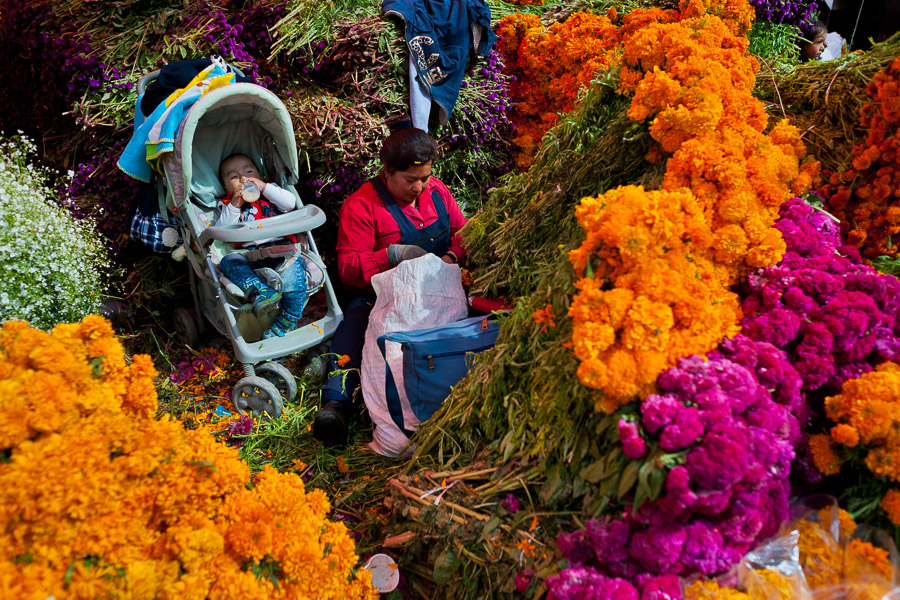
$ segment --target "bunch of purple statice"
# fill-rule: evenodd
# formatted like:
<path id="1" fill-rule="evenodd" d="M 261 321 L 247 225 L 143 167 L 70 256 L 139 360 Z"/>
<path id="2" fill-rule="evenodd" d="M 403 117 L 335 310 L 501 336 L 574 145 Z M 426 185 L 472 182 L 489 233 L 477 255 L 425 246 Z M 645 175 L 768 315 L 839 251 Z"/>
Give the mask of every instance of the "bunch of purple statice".
<path id="1" fill-rule="evenodd" d="M 813 15 L 817 4 L 814 0 L 750 0 L 750 4 L 755 8 L 757 20 L 792 25 L 805 30 L 813 21 Z"/>
<path id="2" fill-rule="evenodd" d="M 248 50 L 243 37 L 244 25 L 239 23 L 232 24 L 225 13 L 208 7 L 202 7 L 197 14 L 187 15 L 179 29 L 186 31 L 199 31 L 203 42 L 200 46 L 202 51 L 218 54 L 228 62 L 232 64 L 237 63 L 245 67 L 243 73 L 256 83 L 264 86 L 266 82 L 259 79 L 259 71 L 256 59 Z M 255 41 L 256 37 L 251 34 L 248 39 Z"/>
<path id="3" fill-rule="evenodd" d="M 787 246 L 787 253 L 777 266 L 761 269 L 749 276 L 743 296 L 743 332 L 755 340 L 768 342 L 786 351 L 803 380 L 803 391 L 821 390 L 826 393 L 838 393 L 845 380 L 858 377 L 882 362 L 900 359 L 900 283 L 895 277 L 881 274 L 862 263 L 858 250 L 841 242 L 838 225 L 825 215 L 796 198 L 782 205 L 780 220 L 774 226 L 781 231 Z"/>
<path id="4" fill-rule="evenodd" d="M 645 480 L 659 482 L 652 499 L 628 508 L 621 518 L 588 521 L 586 529 L 560 535 L 557 543 L 574 566 L 548 582 L 551 592 L 561 585 L 574 586 L 572 573 L 594 572 L 593 577 L 577 576 L 587 586 L 608 585 L 617 578 L 633 583 L 642 600 L 675 596 L 651 595 L 646 586 L 660 576 L 716 575 L 728 571 L 756 543 L 774 534 L 789 515 L 789 475 L 800 433 L 794 411 L 803 406 L 799 376 L 790 365 L 785 354 L 774 347 L 739 335 L 722 343 L 706 360 L 695 355 L 682 359 L 677 366 L 664 371 L 657 381 L 658 393 L 647 397 L 636 411 L 619 417 L 620 444 L 623 454 L 650 474 Z"/>
<path id="5" fill-rule="evenodd" d="M 125 88 L 131 89 L 133 83 L 120 81 L 126 73 L 102 62 L 94 48 L 91 33 L 80 28 L 76 22 L 55 14 L 52 3 L 23 0 L 9 0 L 5 5 L 3 15 L 5 39 L 0 44 L 0 54 L 7 68 L 0 88 L 7 103 L 0 125 L 21 128 L 25 119 L 45 118 L 56 120 L 60 113 L 65 113 L 86 96 Z M 51 123 L 46 130 L 58 129 L 57 123 Z"/>

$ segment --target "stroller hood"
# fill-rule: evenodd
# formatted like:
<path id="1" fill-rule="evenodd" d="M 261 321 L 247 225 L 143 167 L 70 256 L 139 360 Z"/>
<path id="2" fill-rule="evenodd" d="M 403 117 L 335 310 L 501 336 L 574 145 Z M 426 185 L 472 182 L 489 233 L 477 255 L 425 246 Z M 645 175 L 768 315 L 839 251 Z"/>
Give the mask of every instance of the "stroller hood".
<path id="1" fill-rule="evenodd" d="M 215 206 L 216 198 L 224 193 L 219 178 L 218 170 L 221 159 L 237 151 L 251 156 L 261 168 L 264 177 L 283 186 L 296 184 L 298 179 L 298 155 L 290 116 L 285 106 L 277 96 L 265 88 L 249 83 L 234 83 L 212 90 L 200 98 L 191 108 L 178 127 L 174 143 L 176 149 L 164 160 L 168 183 L 173 189 L 169 201 L 180 205 L 191 195 L 200 203 L 210 207 Z"/>

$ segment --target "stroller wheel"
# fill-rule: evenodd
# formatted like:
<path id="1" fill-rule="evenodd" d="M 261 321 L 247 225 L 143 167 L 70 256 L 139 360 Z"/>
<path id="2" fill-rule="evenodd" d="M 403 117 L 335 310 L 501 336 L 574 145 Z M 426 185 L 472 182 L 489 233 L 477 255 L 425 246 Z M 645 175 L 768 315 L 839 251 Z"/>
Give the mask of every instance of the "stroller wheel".
<path id="1" fill-rule="evenodd" d="M 281 364 L 273 361 L 258 365 L 255 370 L 258 376 L 264 378 L 275 386 L 281 394 L 284 402 L 292 402 L 297 394 L 297 386 L 295 378 L 288 368 Z"/>
<path id="2" fill-rule="evenodd" d="M 200 335 L 196 317 L 193 310 L 183 307 L 179 307 L 174 310 L 173 315 L 174 335 L 176 340 L 180 343 L 193 347 L 198 346 Z"/>
<path id="3" fill-rule="evenodd" d="M 264 418 L 276 418 L 280 416 L 283 408 L 281 393 L 272 383 L 262 377 L 256 376 L 250 376 L 240 379 L 233 389 L 232 398 L 235 409 L 242 414 L 249 414 L 255 417 Z"/>

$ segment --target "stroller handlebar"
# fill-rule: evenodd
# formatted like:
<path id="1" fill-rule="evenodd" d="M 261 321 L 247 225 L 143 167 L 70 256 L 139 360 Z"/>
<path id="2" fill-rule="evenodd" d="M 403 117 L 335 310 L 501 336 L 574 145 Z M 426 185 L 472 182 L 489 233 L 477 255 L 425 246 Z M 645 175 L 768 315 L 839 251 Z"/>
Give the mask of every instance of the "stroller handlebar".
<path id="1" fill-rule="evenodd" d="M 316 228 L 325 223 L 326 219 L 325 213 L 315 205 L 308 204 L 294 211 L 260 220 L 219 227 L 214 226 L 204 229 L 198 237 L 198 241 L 201 246 L 205 246 L 215 239 L 227 243 L 248 242 L 306 232 Z"/>

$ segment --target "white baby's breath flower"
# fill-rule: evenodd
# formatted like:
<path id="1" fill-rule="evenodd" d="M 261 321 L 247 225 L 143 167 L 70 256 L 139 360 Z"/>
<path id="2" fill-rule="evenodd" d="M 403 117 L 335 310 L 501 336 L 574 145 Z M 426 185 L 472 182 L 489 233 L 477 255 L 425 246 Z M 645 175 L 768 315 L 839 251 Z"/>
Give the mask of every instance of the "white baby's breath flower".
<path id="1" fill-rule="evenodd" d="M 61 322 L 77 321 L 98 309 L 104 293 L 109 264 L 107 254 L 91 222 L 75 220 L 70 213 L 55 202 L 48 171 L 32 163 L 36 145 L 20 133 L 12 138 L 0 137 L 0 322 L 13 318 L 22 319 L 39 328 L 48 329 Z"/>

